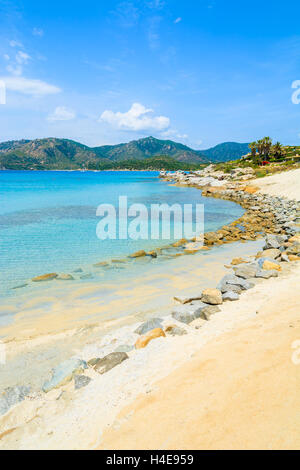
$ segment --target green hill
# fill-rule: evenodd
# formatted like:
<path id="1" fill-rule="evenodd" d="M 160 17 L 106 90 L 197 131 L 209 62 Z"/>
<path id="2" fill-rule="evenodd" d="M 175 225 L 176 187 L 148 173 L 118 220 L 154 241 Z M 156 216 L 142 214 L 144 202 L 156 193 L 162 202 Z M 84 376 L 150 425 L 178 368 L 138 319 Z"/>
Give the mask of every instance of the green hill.
<path id="1" fill-rule="evenodd" d="M 233 160 L 248 152 L 248 144 L 227 143 L 219 145 L 211 149 L 200 151 L 194 150 L 182 144 L 167 140 L 162 140 L 151 137 L 141 139 L 117 145 L 109 145 L 92 148 L 74 141 L 67 139 L 50 138 L 30 140 L 11 141 L 0 143 L 0 169 L 41 170 L 65 170 L 91 168 L 89 169 L 116 168 L 110 163 L 119 163 L 123 162 L 127 165 L 138 166 L 145 168 L 156 163 L 161 168 L 162 160 L 148 161 L 156 157 L 172 159 L 165 162 L 168 169 L 182 169 L 181 163 L 185 164 L 187 169 L 190 165 L 200 165 L 215 162 Z M 145 165 L 134 164 L 134 161 L 146 161 Z"/>
<path id="2" fill-rule="evenodd" d="M 238 159 L 242 156 L 248 154 L 249 150 L 248 143 L 225 142 L 227 143 L 218 144 L 214 147 L 207 150 L 201 150 L 200 152 L 205 156 L 211 161 L 216 163 L 219 162 L 224 162 Z"/>

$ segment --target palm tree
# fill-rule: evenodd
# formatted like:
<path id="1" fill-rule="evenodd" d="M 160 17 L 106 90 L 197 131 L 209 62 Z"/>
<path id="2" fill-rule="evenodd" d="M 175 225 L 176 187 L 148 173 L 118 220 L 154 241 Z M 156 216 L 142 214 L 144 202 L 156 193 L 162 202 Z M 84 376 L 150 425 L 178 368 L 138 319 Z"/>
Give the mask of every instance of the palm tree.
<path id="1" fill-rule="evenodd" d="M 273 153 L 276 158 L 280 158 L 283 154 L 283 149 L 281 144 L 279 143 L 281 142 L 277 142 L 273 145 L 272 149 Z"/>

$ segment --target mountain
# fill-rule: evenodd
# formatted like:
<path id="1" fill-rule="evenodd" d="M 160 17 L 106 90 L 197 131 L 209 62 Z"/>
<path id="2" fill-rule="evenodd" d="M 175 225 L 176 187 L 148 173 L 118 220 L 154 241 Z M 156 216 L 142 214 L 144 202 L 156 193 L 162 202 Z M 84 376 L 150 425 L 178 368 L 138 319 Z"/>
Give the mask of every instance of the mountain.
<path id="1" fill-rule="evenodd" d="M 0 168 L 27 170 L 55 169 L 59 170 L 66 169 L 98 168 L 111 167 L 111 163 L 139 160 L 149 159 L 162 156 L 170 158 L 176 162 L 199 165 L 212 162 L 226 161 L 240 158 L 240 156 L 248 152 L 248 144 L 228 143 L 221 144 L 211 149 L 200 151 L 194 150 L 182 144 L 167 140 L 160 140 L 153 137 L 148 137 L 141 139 L 117 145 L 108 145 L 92 148 L 74 141 L 67 139 L 50 138 L 30 140 L 11 141 L 0 143 Z"/>
<path id="2" fill-rule="evenodd" d="M 171 157 L 180 162 L 197 163 L 207 163 L 209 160 L 200 152 L 193 150 L 185 145 L 168 140 L 160 140 L 151 136 L 149 137 L 123 144 L 107 146 L 97 147 L 93 149 L 97 154 L 103 158 L 107 158 L 114 161 L 119 161 L 131 159 L 143 159 L 156 156 L 163 155 Z"/>
<path id="3" fill-rule="evenodd" d="M 207 157 L 211 161 L 216 163 L 219 162 L 227 162 L 227 161 L 239 159 L 240 157 L 249 153 L 249 145 L 250 144 L 246 143 L 227 142 L 225 143 L 219 144 L 207 150 L 200 150 L 201 154 Z"/>

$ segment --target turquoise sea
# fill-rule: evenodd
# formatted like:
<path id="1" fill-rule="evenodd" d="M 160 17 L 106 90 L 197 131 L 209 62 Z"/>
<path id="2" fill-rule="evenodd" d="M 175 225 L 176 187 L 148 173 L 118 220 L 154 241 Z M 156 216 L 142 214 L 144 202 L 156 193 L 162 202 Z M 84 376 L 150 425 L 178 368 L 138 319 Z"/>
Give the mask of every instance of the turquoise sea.
<path id="1" fill-rule="evenodd" d="M 231 202 L 210 198 L 203 198 L 200 191 L 194 188 L 181 188 L 173 186 L 159 179 L 157 172 L 34 172 L 0 171 L 0 296 L 16 296 L 21 290 L 12 288 L 22 285 L 35 276 L 51 272 L 62 273 L 72 273 L 79 270 L 89 275 L 93 265 L 98 262 L 127 256 L 131 253 L 140 249 L 150 249 L 167 244 L 166 240 L 99 240 L 96 235 L 96 229 L 100 218 L 95 215 L 98 204 L 107 203 L 117 206 L 119 195 L 128 196 L 128 204 L 141 203 L 149 207 L 153 203 L 181 204 L 192 203 L 205 204 L 205 231 L 214 230 L 239 217 L 244 212 L 239 206 Z M 112 275 L 108 269 L 107 275 Z"/>

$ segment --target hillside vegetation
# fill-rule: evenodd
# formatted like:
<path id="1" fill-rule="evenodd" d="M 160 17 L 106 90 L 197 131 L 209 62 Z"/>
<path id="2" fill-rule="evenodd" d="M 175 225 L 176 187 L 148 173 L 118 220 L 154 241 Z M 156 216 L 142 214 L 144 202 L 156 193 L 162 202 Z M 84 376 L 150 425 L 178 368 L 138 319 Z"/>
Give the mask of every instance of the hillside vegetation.
<path id="1" fill-rule="evenodd" d="M 98 169 L 131 168 L 146 169 L 156 165 L 155 169 L 161 169 L 163 164 L 166 169 L 172 170 L 197 168 L 212 161 L 227 161 L 230 155 L 232 160 L 239 158 L 248 151 L 248 144 L 227 143 L 221 144 L 211 149 L 200 151 L 192 149 L 182 144 L 167 140 L 162 140 L 150 137 L 123 144 L 97 147 L 92 148 L 71 140 L 52 138 L 29 140 L 12 141 L 0 143 L 0 168 L 16 170 L 51 170 Z"/>

